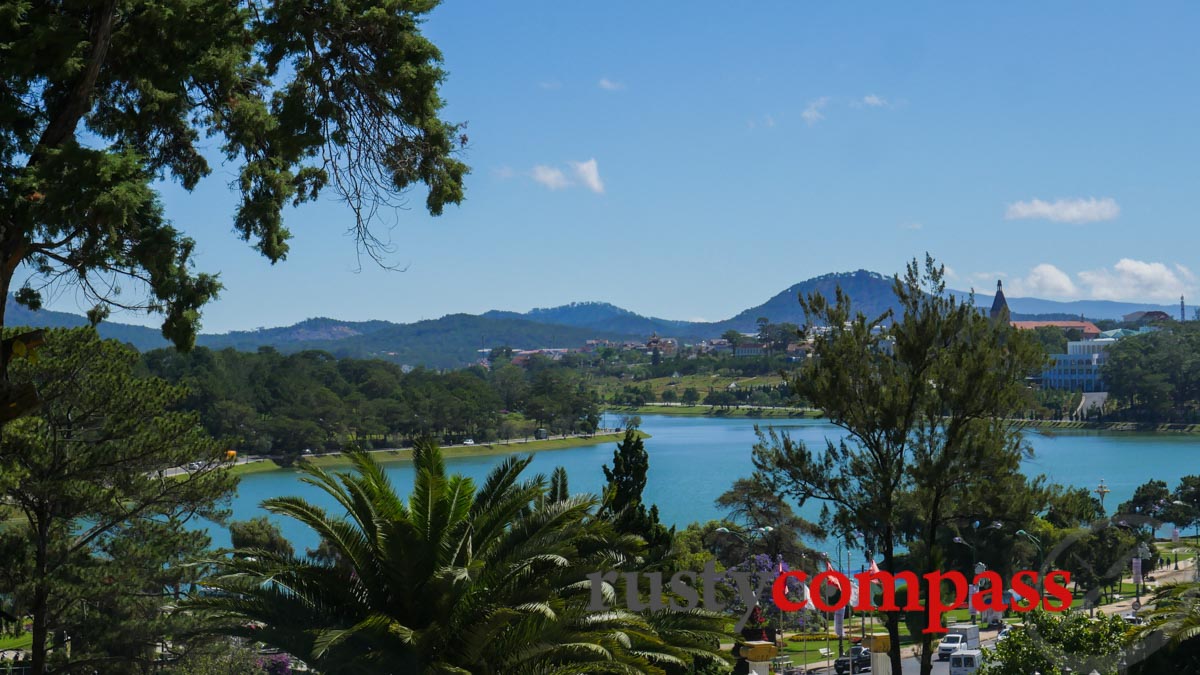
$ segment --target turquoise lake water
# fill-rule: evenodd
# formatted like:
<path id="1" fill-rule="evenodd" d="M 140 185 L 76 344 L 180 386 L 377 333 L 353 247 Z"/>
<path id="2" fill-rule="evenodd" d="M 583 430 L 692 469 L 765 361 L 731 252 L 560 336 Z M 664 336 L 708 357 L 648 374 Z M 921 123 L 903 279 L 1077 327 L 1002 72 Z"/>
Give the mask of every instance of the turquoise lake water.
<path id="1" fill-rule="evenodd" d="M 663 522 L 680 526 L 722 516 L 713 501 L 737 479 L 752 473 L 751 448 L 755 441 L 754 424 L 762 420 L 651 415 L 642 417 L 642 429 L 653 436 L 645 442 L 651 461 L 646 491 L 647 500 L 658 505 Z M 1030 432 L 1027 437 L 1036 454 L 1023 465 L 1028 475 L 1045 474 L 1054 482 L 1094 489 L 1102 478 L 1111 490 L 1105 501 L 1109 511 L 1132 495 L 1137 486 L 1151 479 L 1164 479 L 1173 490 L 1182 475 L 1200 473 L 1200 439 L 1186 435 L 1121 432 L 1056 432 L 1049 434 Z M 612 461 L 613 442 L 534 454 L 529 471 L 548 474 L 557 466 L 566 467 L 572 492 L 598 492 L 604 481 L 601 466 Z M 296 471 L 283 470 L 244 476 L 232 505 L 233 517 L 240 520 L 264 514 L 258 503 L 271 496 L 299 495 L 329 509 L 334 504 L 317 489 L 299 482 Z M 770 424 L 815 447 L 823 446 L 826 437 L 840 437 L 839 429 L 821 420 L 774 420 Z M 481 480 L 502 457 L 447 459 L 447 469 Z M 298 552 L 317 543 L 313 532 L 289 519 L 278 519 L 285 535 L 297 546 Z M 398 490 L 405 492 L 414 478 L 411 464 L 400 462 L 388 464 L 388 471 Z M 228 546 L 228 531 L 211 527 L 214 545 Z M 815 520 L 821 506 L 810 502 L 801 513 Z"/>

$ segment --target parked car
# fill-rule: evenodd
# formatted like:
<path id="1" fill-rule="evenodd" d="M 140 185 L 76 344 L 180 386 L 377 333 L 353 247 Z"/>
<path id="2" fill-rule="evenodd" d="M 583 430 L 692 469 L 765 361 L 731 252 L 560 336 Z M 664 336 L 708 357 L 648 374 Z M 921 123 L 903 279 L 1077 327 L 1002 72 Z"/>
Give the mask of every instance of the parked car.
<path id="1" fill-rule="evenodd" d="M 838 675 L 843 675 L 851 672 L 851 664 L 853 663 L 853 673 L 869 672 L 871 664 L 871 653 L 869 649 L 861 646 L 852 646 L 849 653 L 838 658 L 834 663 L 835 670 Z"/>
<path id="2" fill-rule="evenodd" d="M 463 445 L 467 446 L 471 446 L 475 445 L 475 441 L 472 439 L 468 438 L 463 441 Z"/>
<path id="3" fill-rule="evenodd" d="M 996 638 L 996 642 L 1007 638 L 1011 634 L 1012 630 L 1012 625 L 1005 625 L 999 632 Z"/>
<path id="4" fill-rule="evenodd" d="M 976 672 L 982 664 L 982 651 L 975 649 L 971 650 L 962 650 L 954 652 L 950 658 L 949 671 L 949 675 L 970 675 Z"/>

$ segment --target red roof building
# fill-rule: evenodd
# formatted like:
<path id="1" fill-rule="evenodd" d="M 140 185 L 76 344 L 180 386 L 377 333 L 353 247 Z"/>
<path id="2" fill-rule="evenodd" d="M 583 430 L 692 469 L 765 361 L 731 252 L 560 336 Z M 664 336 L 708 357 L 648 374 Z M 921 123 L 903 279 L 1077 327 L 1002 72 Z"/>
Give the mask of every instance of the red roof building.
<path id="1" fill-rule="evenodd" d="M 1074 329 L 1080 330 L 1083 339 L 1086 340 L 1096 339 L 1100 334 L 1100 330 L 1094 323 L 1087 321 L 1011 321 L 1010 324 L 1016 328 L 1022 330 L 1031 330 L 1042 327 L 1051 326 L 1061 328 L 1065 330 Z"/>

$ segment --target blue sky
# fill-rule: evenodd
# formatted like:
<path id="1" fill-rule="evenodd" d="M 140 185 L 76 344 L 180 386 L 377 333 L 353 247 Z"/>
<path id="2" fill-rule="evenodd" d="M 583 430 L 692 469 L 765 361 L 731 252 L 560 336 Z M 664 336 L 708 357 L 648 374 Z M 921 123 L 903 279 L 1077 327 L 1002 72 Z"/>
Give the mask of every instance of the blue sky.
<path id="1" fill-rule="evenodd" d="M 167 185 L 163 197 L 171 218 L 199 241 L 199 268 L 222 273 L 224 296 L 205 311 L 204 331 L 288 324 L 311 316 L 406 321 L 495 308 L 521 310 L 579 300 L 603 300 L 646 314 L 679 319 L 721 319 L 763 301 L 789 285 L 818 274 L 863 268 L 890 273 L 927 249 L 952 269 L 952 285 L 990 290 L 1001 275 L 1011 295 L 1169 302 L 1200 290 L 1196 227 L 1200 41 L 1194 40 L 1200 5 L 1179 3 L 906 4 L 810 3 L 485 3 L 449 0 L 432 15 L 424 30 L 445 52 L 447 118 L 469 124 L 467 200 L 438 219 L 422 213 L 423 194 L 413 193 L 393 232 L 402 273 L 357 266 L 348 210 L 330 200 L 285 214 L 295 237 L 289 259 L 273 268 L 231 233 L 230 169 L 221 167 L 192 194 Z M 57 308 L 74 310 L 73 298 L 63 297 Z"/>

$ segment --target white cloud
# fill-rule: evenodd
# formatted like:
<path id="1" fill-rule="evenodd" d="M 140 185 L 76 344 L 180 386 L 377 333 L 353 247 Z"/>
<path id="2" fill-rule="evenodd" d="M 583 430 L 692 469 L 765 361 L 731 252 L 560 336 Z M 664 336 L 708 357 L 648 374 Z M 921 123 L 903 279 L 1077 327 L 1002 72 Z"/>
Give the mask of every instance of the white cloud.
<path id="1" fill-rule="evenodd" d="M 1184 265 L 1142 261 L 1124 257 L 1110 268 L 1083 271 L 1073 276 L 1050 263 L 1037 264 L 1025 277 L 1017 277 L 1005 282 L 1012 297 L 1075 298 L 1139 302 L 1158 302 L 1173 303 L 1181 296 L 1195 295 L 1198 291 L 1196 275 Z M 981 282 L 990 282 L 997 278 L 1007 278 L 1003 273 L 980 273 L 970 275 Z"/>
<path id="2" fill-rule="evenodd" d="M 596 85 L 600 88 L 609 91 L 615 91 L 624 89 L 626 87 L 623 83 L 612 80 L 606 77 L 602 77 Z"/>
<path id="3" fill-rule="evenodd" d="M 604 186 L 599 174 L 597 161 L 595 157 L 583 162 L 570 162 L 573 170 L 577 178 L 589 189 L 596 193 L 600 194 L 604 194 Z"/>
<path id="4" fill-rule="evenodd" d="M 1007 206 L 1005 219 L 1040 219 L 1077 224 L 1116 219 L 1120 213 L 1120 207 L 1113 198 L 1096 199 L 1090 198 L 1061 199 L 1049 202 L 1038 199 L 1016 202 Z"/>
<path id="5" fill-rule="evenodd" d="M 1035 266 L 1026 277 L 1013 280 L 1011 286 L 1015 295 L 1057 298 L 1072 297 L 1078 295 L 1078 288 L 1067 273 L 1049 263 L 1043 263 Z"/>
<path id="6" fill-rule="evenodd" d="M 764 114 L 761 119 L 752 118 L 747 120 L 747 129 L 754 130 L 760 127 L 767 129 L 775 128 L 777 123 L 773 115 L 769 114 Z"/>
<path id="7" fill-rule="evenodd" d="M 874 94 L 870 94 L 862 98 L 862 104 L 871 107 L 886 107 L 889 105 L 887 100 Z"/>
<path id="8" fill-rule="evenodd" d="M 552 190 L 559 190 L 577 185 L 581 185 L 598 194 L 603 194 L 605 190 L 604 184 L 600 176 L 597 161 L 594 157 L 585 161 L 568 161 L 571 176 L 561 168 L 548 165 L 535 165 L 529 173 L 530 177 L 538 183 Z"/>
<path id="9" fill-rule="evenodd" d="M 923 224 L 919 222 L 910 222 L 902 225 L 903 229 L 914 230 L 919 230 L 923 229 Z"/>
<path id="10" fill-rule="evenodd" d="M 823 96 L 810 102 L 800 115 L 810 127 L 825 118 L 821 111 L 828 105 L 830 99 L 826 96 Z"/>
<path id="11" fill-rule="evenodd" d="M 1111 268 L 1080 272 L 1078 276 L 1089 288 L 1089 295 L 1099 299 L 1145 301 L 1151 300 L 1173 302 L 1181 295 L 1196 294 L 1196 277 L 1188 268 L 1178 264 L 1170 266 L 1161 262 L 1148 262 L 1123 258 Z"/>
<path id="12" fill-rule="evenodd" d="M 539 82 L 538 86 L 543 89 L 548 90 L 556 90 L 562 87 L 561 82 L 554 80 L 546 81 Z"/>
<path id="13" fill-rule="evenodd" d="M 565 188 L 569 186 L 570 182 L 561 170 L 557 168 L 544 165 L 535 165 L 531 172 L 531 176 L 535 181 L 552 190 L 557 190 Z"/>
<path id="14" fill-rule="evenodd" d="M 958 272 L 948 265 L 942 264 L 945 278 L 949 280 L 953 280 L 959 278 Z"/>
<path id="15" fill-rule="evenodd" d="M 493 169 L 493 175 L 498 178 L 503 179 L 509 179 L 515 176 L 515 171 L 511 166 L 503 165 Z"/>

